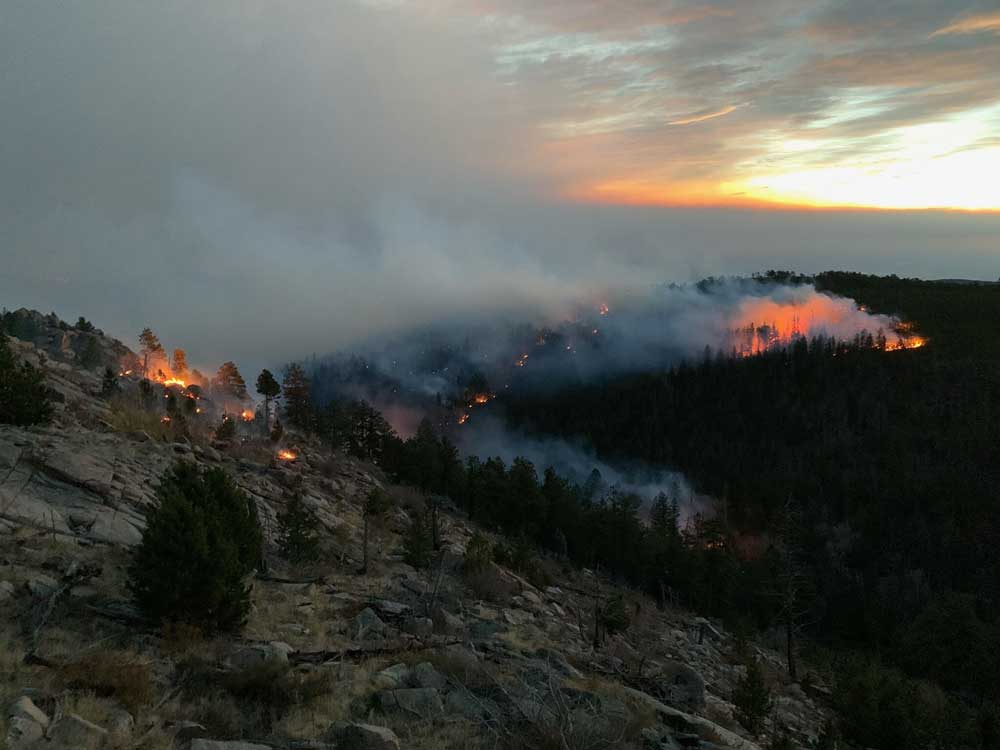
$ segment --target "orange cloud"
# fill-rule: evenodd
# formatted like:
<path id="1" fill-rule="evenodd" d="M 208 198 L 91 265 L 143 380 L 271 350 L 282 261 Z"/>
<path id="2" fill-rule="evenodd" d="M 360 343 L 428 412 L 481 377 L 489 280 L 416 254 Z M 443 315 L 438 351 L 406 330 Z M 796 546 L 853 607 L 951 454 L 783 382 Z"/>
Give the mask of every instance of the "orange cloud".
<path id="1" fill-rule="evenodd" d="M 995 12 L 971 15 L 955 21 L 931 34 L 931 37 L 953 34 L 969 34 L 985 32 L 990 32 L 1000 35 L 1000 10 Z"/>
<path id="2" fill-rule="evenodd" d="M 738 109 L 738 105 L 729 105 L 719 110 L 705 114 L 690 117 L 669 122 L 668 124 L 672 126 L 681 126 L 699 123 L 727 115 Z"/>

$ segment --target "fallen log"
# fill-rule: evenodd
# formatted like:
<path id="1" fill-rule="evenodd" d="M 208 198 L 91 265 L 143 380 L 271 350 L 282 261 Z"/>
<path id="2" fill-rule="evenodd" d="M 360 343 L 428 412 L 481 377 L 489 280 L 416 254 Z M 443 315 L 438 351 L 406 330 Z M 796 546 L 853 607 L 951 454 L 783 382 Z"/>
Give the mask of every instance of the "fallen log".
<path id="1" fill-rule="evenodd" d="M 438 637 L 429 639 L 412 638 L 385 640 L 374 640 L 368 643 L 342 649 L 305 652 L 293 652 L 288 655 L 289 661 L 293 664 L 321 664 L 326 662 L 350 660 L 397 653 L 441 648 L 462 643 L 462 639 L 455 637 Z"/>

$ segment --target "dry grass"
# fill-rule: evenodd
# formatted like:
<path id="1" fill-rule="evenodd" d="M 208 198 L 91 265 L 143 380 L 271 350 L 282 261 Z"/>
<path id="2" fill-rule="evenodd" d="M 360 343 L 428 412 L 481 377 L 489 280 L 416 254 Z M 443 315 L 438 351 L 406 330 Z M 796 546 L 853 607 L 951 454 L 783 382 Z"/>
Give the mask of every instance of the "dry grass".
<path id="1" fill-rule="evenodd" d="M 315 738 L 323 735 L 335 721 L 346 721 L 359 715 L 370 703 L 375 687 L 372 683 L 372 676 L 385 666 L 384 660 L 372 660 L 355 665 L 325 666 L 320 668 L 319 673 L 326 682 L 327 690 L 304 695 L 302 700 L 291 708 L 281 722 L 274 729 L 284 736 L 301 739 Z"/>
<path id="2" fill-rule="evenodd" d="M 464 573 L 463 577 L 466 584 L 475 597 L 492 603 L 506 604 L 513 595 L 517 593 L 518 587 L 514 582 L 503 576 L 495 566 L 491 565 L 484 568 L 470 570 Z"/>
<path id="3" fill-rule="evenodd" d="M 171 441 L 179 437 L 171 424 L 161 422 L 161 414 L 146 410 L 137 404 L 134 397 L 119 396 L 112 399 L 109 404 L 111 411 L 110 423 L 115 431 L 124 433 L 145 432 L 155 439 L 163 441 Z"/>
<path id="4" fill-rule="evenodd" d="M 132 652 L 112 650 L 96 650 L 64 665 L 60 670 L 60 677 L 65 686 L 71 689 L 89 691 L 102 698 L 113 698 L 133 714 L 152 701 L 154 692 L 152 664 Z"/>

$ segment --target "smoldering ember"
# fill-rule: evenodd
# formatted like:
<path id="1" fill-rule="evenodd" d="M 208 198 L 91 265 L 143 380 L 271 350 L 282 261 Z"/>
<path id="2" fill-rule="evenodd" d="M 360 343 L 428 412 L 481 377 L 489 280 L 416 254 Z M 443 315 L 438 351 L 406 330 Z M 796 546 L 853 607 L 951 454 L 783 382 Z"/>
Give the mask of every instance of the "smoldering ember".
<path id="1" fill-rule="evenodd" d="M 1000 172 L 1000 12 L 984 1 L 548 0 L 141 3 L 107 0 L 100 3 L 8 3 L 0 17 L 0 735 L 7 750 L 982 750 L 1000 749 L 1000 197 L 989 177 Z"/>

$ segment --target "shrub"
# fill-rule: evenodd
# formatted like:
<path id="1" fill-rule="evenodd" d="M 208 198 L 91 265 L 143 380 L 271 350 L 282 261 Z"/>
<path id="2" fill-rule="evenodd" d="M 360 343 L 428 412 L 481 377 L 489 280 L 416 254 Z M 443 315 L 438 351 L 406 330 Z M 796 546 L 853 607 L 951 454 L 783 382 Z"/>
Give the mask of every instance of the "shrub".
<path id="1" fill-rule="evenodd" d="M 249 590 L 244 581 L 260 562 L 262 534 L 255 506 L 223 470 L 216 468 L 201 473 L 196 465 L 180 462 L 164 473 L 157 491 L 157 503 L 147 515 L 147 526 L 131 563 L 129 587 L 138 606 L 149 617 L 160 622 L 177 621 L 199 626 L 206 632 L 239 629 L 245 621 L 249 608 Z"/>
<path id="2" fill-rule="evenodd" d="M 289 500 L 283 512 L 277 515 L 279 555 L 295 564 L 317 560 L 319 554 L 319 539 L 316 533 L 317 519 L 314 513 L 305 505 L 300 494 L 296 493 Z"/>
<path id="3" fill-rule="evenodd" d="M 601 611 L 601 625 L 608 634 L 612 635 L 623 632 L 629 628 L 631 624 L 631 618 L 629 614 L 627 605 L 623 597 L 619 596 L 606 603 Z"/>
<path id="4" fill-rule="evenodd" d="M 475 597 L 493 603 L 506 603 L 516 591 L 516 585 L 504 577 L 497 568 L 491 566 L 473 571 L 465 571 L 465 581 Z"/>
<path id="5" fill-rule="evenodd" d="M 490 568 L 493 552 L 492 546 L 488 538 L 482 533 L 477 531 L 471 538 L 466 547 L 464 558 L 464 570 L 469 574 L 474 574 Z"/>
<path id="6" fill-rule="evenodd" d="M 751 659 L 747 664 L 745 673 L 738 683 L 733 695 L 733 702 L 735 706 L 734 715 L 738 722 L 754 736 L 759 735 L 764 728 L 765 723 L 771 712 L 772 702 L 770 691 L 765 683 L 763 674 L 756 659 Z"/>
<path id="7" fill-rule="evenodd" d="M 0 423 L 24 426 L 49 422 L 52 417 L 52 407 L 50 394 L 44 383 L 43 374 L 26 362 L 18 363 L 6 337 L 0 333 Z"/>
<path id="8" fill-rule="evenodd" d="M 222 421 L 216 428 L 214 436 L 217 441 L 225 441 L 233 439 L 235 437 L 236 431 L 235 420 L 227 415 L 224 415 Z"/>

